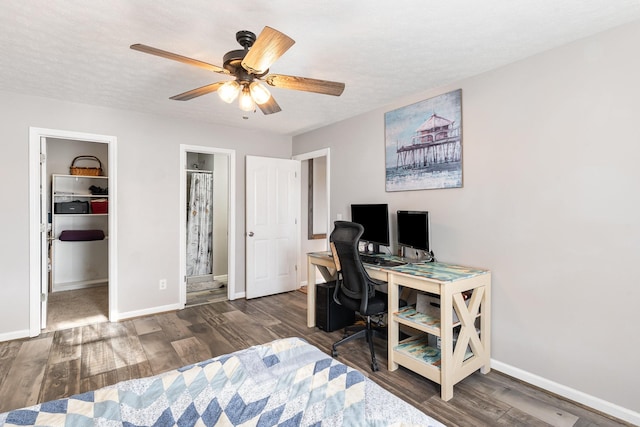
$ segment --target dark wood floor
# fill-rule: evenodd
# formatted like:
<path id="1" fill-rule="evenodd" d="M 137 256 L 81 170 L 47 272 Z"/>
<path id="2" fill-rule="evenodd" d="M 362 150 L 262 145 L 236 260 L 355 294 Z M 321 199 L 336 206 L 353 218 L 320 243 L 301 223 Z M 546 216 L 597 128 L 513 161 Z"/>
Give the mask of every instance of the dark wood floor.
<path id="1" fill-rule="evenodd" d="M 190 307 L 183 310 L 113 323 L 102 323 L 45 333 L 35 339 L 19 340 L 0 343 L 0 412 L 79 393 L 129 379 L 152 375 L 212 357 L 284 337 L 299 336 L 330 354 L 330 344 L 342 337 L 340 332 L 326 333 L 315 328 L 306 328 L 306 296 L 300 292 L 292 292 L 253 300 L 226 301 Z M 359 369 L 383 387 L 449 426 L 629 426 L 493 371 L 486 375 L 477 372 L 454 387 L 454 398 L 447 403 L 440 399 L 437 385 L 403 368 L 393 372 L 387 371 L 386 342 L 377 342 L 377 353 L 381 370 L 374 373 L 370 371 L 367 346 L 362 340 L 340 346 L 338 360 Z"/>

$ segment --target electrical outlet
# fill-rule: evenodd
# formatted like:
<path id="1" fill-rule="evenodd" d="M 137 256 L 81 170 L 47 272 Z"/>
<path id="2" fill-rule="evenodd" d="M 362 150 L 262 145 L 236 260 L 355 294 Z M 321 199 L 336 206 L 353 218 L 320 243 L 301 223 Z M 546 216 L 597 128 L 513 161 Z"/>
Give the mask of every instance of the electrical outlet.
<path id="1" fill-rule="evenodd" d="M 338 213 L 337 216 L 337 220 L 341 220 L 343 219 L 343 215 L 340 213 Z"/>
<path id="2" fill-rule="evenodd" d="M 167 286 L 167 282 L 166 279 L 163 279 L 159 280 L 159 289 L 161 290 L 165 290 Z"/>

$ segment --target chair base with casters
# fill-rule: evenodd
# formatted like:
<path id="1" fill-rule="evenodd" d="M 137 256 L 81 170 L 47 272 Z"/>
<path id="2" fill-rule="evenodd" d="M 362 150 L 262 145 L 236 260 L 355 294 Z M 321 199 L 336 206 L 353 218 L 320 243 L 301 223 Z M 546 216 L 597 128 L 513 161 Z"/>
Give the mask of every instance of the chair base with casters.
<path id="1" fill-rule="evenodd" d="M 373 372 L 378 371 L 378 364 L 376 359 L 373 340 L 374 336 L 382 337 L 386 337 L 386 333 L 381 333 L 381 327 L 375 328 L 373 319 L 382 317 L 387 312 L 387 296 L 383 293 L 379 293 L 368 300 L 368 309 L 366 314 L 359 312 L 360 305 L 360 301 L 355 299 L 350 298 L 344 294 L 336 295 L 336 299 L 341 305 L 358 313 L 364 320 L 364 325 L 355 325 L 346 327 L 344 337 L 332 345 L 332 356 L 337 357 L 337 347 L 342 344 L 356 339 L 365 338 L 368 344 L 371 355 L 371 368 Z M 378 284 L 382 284 L 382 282 L 375 281 Z M 379 321 L 374 323 L 380 324 Z M 351 335 L 348 334 L 353 331 Z"/>
<path id="2" fill-rule="evenodd" d="M 374 336 L 385 338 L 387 333 L 382 333 L 380 329 L 376 329 L 373 325 L 372 316 L 364 316 L 365 325 L 355 325 L 344 327 L 344 337 L 332 345 L 332 357 L 337 357 L 338 355 L 337 346 L 356 339 L 365 338 L 368 343 L 371 356 L 371 368 L 374 372 L 379 370 L 374 348 L 374 344 L 373 340 Z"/>

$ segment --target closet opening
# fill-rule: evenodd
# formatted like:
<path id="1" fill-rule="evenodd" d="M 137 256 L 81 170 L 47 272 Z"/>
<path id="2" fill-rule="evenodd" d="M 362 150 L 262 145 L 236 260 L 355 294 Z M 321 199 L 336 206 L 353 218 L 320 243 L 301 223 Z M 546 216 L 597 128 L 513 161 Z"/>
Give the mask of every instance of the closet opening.
<path id="1" fill-rule="evenodd" d="M 66 329 L 78 326 L 116 320 L 117 308 L 115 303 L 116 279 L 115 193 L 115 137 L 30 127 L 30 224 L 30 269 L 35 272 L 30 279 L 30 336 L 36 336 L 43 332 Z"/>
<path id="2" fill-rule="evenodd" d="M 182 209 L 183 245 L 184 245 L 182 266 L 185 295 L 184 299 L 185 307 L 232 299 L 230 295 L 230 224 L 230 173 L 231 157 L 228 152 L 213 151 L 209 149 L 192 147 L 188 149 L 183 146 L 183 186 L 181 190 L 184 202 Z"/>
<path id="3" fill-rule="evenodd" d="M 108 242 L 109 235 L 108 208 L 108 145 L 103 143 L 46 138 L 47 195 L 49 256 L 49 289 L 46 331 L 60 330 L 83 325 L 109 321 L 108 291 L 109 281 L 109 265 Z"/>

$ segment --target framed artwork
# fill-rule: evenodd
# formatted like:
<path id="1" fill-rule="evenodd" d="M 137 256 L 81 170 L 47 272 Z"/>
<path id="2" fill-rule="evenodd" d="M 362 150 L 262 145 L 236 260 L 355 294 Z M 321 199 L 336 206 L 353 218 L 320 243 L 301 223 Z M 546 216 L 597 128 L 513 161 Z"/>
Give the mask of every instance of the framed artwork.
<path id="1" fill-rule="evenodd" d="M 387 192 L 414 190 L 456 188 L 462 187 L 461 88 L 454 91 L 385 113 L 385 146 L 386 188 Z"/>

